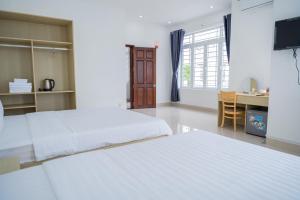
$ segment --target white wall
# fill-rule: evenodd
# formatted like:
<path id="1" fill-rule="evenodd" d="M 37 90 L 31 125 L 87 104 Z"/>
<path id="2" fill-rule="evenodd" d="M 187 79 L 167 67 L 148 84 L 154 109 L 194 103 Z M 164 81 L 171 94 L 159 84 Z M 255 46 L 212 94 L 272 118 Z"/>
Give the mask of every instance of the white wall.
<path id="1" fill-rule="evenodd" d="M 180 103 L 183 104 L 209 108 L 213 109 L 217 109 L 217 95 L 218 91 L 213 89 L 189 89 L 183 88 L 185 89 L 180 89 L 180 96 L 181 100 Z M 222 12 L 214 13 L 214 14 L 195 19 L 184 23 L 174 25 L 170 27 L 170 31 L 173 31 L 179 29 L 183 29 L 188 33 L 194 32 L 202 29 L 205 28 L 219 24 L 223 24 L 223 16 L 231 12 L 229 11 L 224 11 Z"/>
<path id="2" fill-rule="evenodd" d="M 112 105 L 125 105 L 126 101 L 126 82 L 128 78 L 128 69 L 126 55 L 125 44 L 130 43 L 135 44 L 142 43 L 153 46 L 153 41 L 161 41 L 164 37 L 164 31 L 158 27 L 148 28 L 146 36 L 142 30 L 147 26 L 135 27 L 141 31 L 135 31 L 131 38 L 128 31 L 134 26 L 127 19 L 125 10 L 119 7 L 119 1 L 100 0 L 91 0 L 87 1 L 75 0 L 67 0 L 63 1 L 57 0 L 46 1 L 32 0 L 23 1 L 21 0 L 1 0 L 0 5 L 1 10 L 18 12 L 73 20 L 74 24 L 75 67 L 77 94 L 77 103 L 79 108 Z M 170 93 L 168 75 L 165 74 L 169 67 L 166 46 L 165 42 L 161 42 L 162 46 L 158 51 L 158 83 L 157 88 L 158 92 L 157 96 L 158 102 L 164 102 L 169 100 L 165 94 Z M 166 84 L 163 82 L 166 77 Z M 144 41 L 144 36 L 148 37 Z"/>
<path id="3" fill-rule="evenodd" d="M 257 80 L 259 89 L 264 89 L 270 86 L 270 64 L 271 60 L 272 38 L 273 33 L 272 28 L 273 21 L 272 18 L 272 5 L 269 5 L 245 11 L 241 11 L 239 1 L 233 0 L 231 11 L 225 11 L 211 15 L 202 17 L 185 23 L 176 25 L 171 27 L 171 30 L 182 28 L 186 30 L 187 33 L 196 31 L 209 26 L 223 23 L 223 16 L 231 12 L 232 14 L 232 21 L 231 30 L 232 30 L 231 41 L 230 79 L 229 89 L 237 91 L 249 91 L 249 79 L 254 78 Z M 217 107 L 217 90 L 207 90 L 185 89 L 180 89 L 181 101 L 180 103 L 216 109 Z"/>
<path id="4" fill-rule="evenodd" d="M 272 51 L 271 72 L 270 102 L 269 115 L 268 137 L 286 141 L 288 142 L 300 144 L 300 87 L 297 83 L 297 72 L 295 66 L 295 62 L 292 56 L 292 50 L 283 50 L 279 51 Z M 289 18 L 300 16 L 300 0 L 274 0 L 274 17 L 273 21 Z"/>
<path id="5" fill-rule="evenodd" d="M 252 77 L 258 80 L 258 87 L 262 88 L 270 86 L 269 120 L 267 137 L 282 140 L 287 142 L 300 144 L 300 88 L 297 84 L 297 73 L 291 50 L 277 51 L 273 51 L 274 22 L 277 20 L 300 16 L 300 0 L 274 0 L 273 4 L 241 12 L 239 8 L 239 1 L 233 0 L 232 5 L 232 9 L 233 19 L 232 23 L 233 27 L 232 33 L 231 54 L 231 77 L 230 82 L 231 88 L 239 90 L 244 90 L 247 82 L 247 77 Z"/>
<path id="6" fill-rule="evenodd" d="M 237 91 L 249 91 L 249 79 L 253 78 L 257 80 L 259 90 L 260 89 L 264 89 L 270 86 L 270 71 L 271 53 L 273 41 L 273 32 L 272 28 L 273 24 L 272 13 L 272 4 L 256 8 L 253 8 L 245 11 L 241 11 L 240 2 L 236 0 L 232 0 L 232 24 L 231 47 L 230 74 L 230 88 Z"/>

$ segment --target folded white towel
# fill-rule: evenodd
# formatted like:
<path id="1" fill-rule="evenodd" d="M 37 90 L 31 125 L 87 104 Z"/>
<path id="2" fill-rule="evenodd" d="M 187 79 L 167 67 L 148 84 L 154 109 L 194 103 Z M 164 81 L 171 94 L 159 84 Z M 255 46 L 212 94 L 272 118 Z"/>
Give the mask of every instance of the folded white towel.
<path id="1" fill-rule="evenodd" d="M 12 87 L 32 87 L 32 83 L 25 83 L 13 82 L 9 82 L 9 86 Z"/>
<path id="2" fill-rule="evenodd" d="M 23 79 L 15 78 L 14 81 L 16 83 L 27 83 L 28 81 L 28 79 Z"/>
<path id="3" fill-rule="evenodd" d="M 18 83 L 10 82 L 9 85 L 9 92 L 12 93 L 28 93 L 32 92 L 32 83 Z"/>

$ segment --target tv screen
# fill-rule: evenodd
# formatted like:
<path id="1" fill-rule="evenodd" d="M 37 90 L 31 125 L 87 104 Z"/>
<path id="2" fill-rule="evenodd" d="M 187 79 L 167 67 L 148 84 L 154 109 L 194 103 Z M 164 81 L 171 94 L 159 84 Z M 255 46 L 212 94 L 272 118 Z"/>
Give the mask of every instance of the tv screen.
<path id="1" fill-rule="evenodd" d="M 274 50 L 291 49 L 300 47 L 300 17 L 296 17 L 298 18 L 294 18 L 278 21 L 275 24 L 275 33 Z"/>

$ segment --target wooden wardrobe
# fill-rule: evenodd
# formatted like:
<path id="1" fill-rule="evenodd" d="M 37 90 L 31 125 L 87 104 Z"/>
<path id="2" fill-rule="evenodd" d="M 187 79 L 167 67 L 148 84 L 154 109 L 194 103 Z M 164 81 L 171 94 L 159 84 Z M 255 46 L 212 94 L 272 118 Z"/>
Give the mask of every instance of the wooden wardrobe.
<path id="1" fill-rule="evenodd" d="M 4 106 L 5 115 L 9 115 L 22 114 L 31 112 L 72 109 L 76 109 L 76 98 L 74 66 L 73 39 L 73 25 L 72 21 L 24 14 L 0 11 L 0 98 Z M 15 78 L 20 78 L 27 79 L 32 85 L 32 91 L 28 93 L 9 93 L 8 84 Z M 53 91 L 39 91 L 39 88 L 43 88 L 43 80 L 48 78 L 55 80 L 55 87 Z"/>
<path id="2" fill-rule="evenodd" d="M 137 109 L 138 108 L 156 108 L 156 48 L 138 47 L 131 45 L 125 45 L 130 48 L 130 94 L 131 108 Z"/>

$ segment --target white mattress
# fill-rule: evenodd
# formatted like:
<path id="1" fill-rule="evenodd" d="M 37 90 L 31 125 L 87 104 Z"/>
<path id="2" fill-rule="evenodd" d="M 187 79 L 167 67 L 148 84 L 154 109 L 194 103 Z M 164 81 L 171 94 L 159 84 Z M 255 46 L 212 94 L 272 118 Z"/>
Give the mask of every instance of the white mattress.
<path id="1" fill-rule="evenodd" d="M 25 115 L 18 115 L 16 116 L 8 116 L 4 117 L 4 127 L 2 131 L 0 133 L 0 150 L 14 148 L 18 147 L 23 146 L 31 145 L 32 143 L 28 127 L 27 121 Z"/>
<path id="2" fill-rule="evenodd" d="M 288 200 L 300 199 L 300 158 L 295 156 L 228 138 L 215 134 L 200 131 L 195 133 L 180 134 L 166 138 L 100 151 L 86 153 L 45 162 L 42 167 L 45 173 L 39 175 L 47 177 L 55 196 L 59 200 L 79 200 L 86 199 L 93 200 L 104 199 L 108 200 L 127 199 L 165 200 L 190 199 L 188 200 L 211 199 L 267 200 L 280 199 Z M 0 175 L 0 200 L 1 198 L 1 185 L 5 181 L 11 180 L 14 184 L 18 185 L 20 180 L 24 177 L 21 173 L 17 176 L 9 173 L 4 179 Z M 28 192 L 34 191 L 33 186 L 28 186 Z M 11 187 L 12 194 L 15 188 Z M 9 176 L 13 176 L 10 180 Z"/>
<path id="3" fill-rule="evenodd" d="M 15 155 L 19 156 L 22 162 L 26 162 L 35 160 L 39 161 L 59 156 L 72 154 L 106 146 L 165 135 L 173 134 L 170 128 L 163 120 L 134 112 L 115 108 L 101 108 L 90 110 L 76 110 L 64 111 L 31 113 L 24 116 L 20 116 L 6 117 L 5 126 L 5 130 L 0 133 L 0 158 Z"/>
<path id="4" fill-rule="evenodd" d="M 165 121 L 161 119 L 152 117 L 135 112 L 116 108 L 100 108 L 102 109 L 84 110 L 78 110 L 75 112 L 71 110 L 59 112 L 60 118 L 66 126 L 70 128 L 73 133 L 76 133 L 76 145 L 77 143 L 76 151 L 78 152 L 109 145 L 116 144 L 138 140 L 150 138 L 165 135 L 171 135 L 172 131 Z"/>
<path id="5" fill-rule="evenodd" d="M 9 157 L 19 157 L 21 163 L 34 161 L 34 152 L 31 138 L 27 122 L 25 115 L 20 115 L 16 116 L 10 116 L 4 117 L 4 128 L 0 133 L 0 158 Z"/>
<path id="6" fill-rule="evenodd" d="M 57 200 L 55 196 L 55 192 L 54 192 L 42 167 L 43 166 L 37 166 L 39 167 L 34 167 L 23 170 L 18 171 L 0 176 L 0 199 L 3 200 Z"/>

